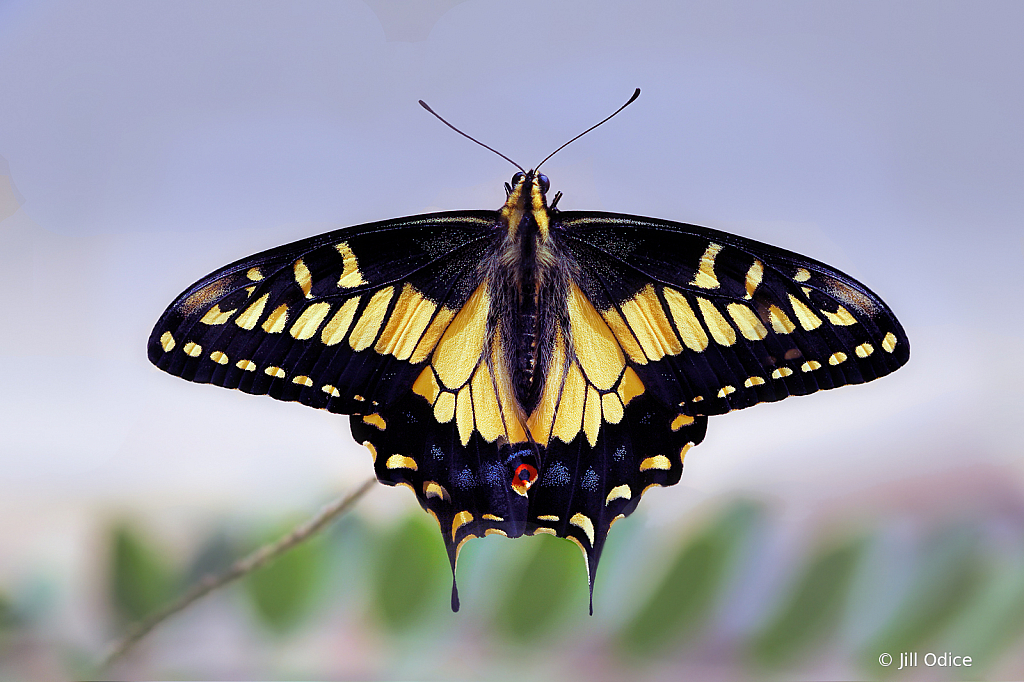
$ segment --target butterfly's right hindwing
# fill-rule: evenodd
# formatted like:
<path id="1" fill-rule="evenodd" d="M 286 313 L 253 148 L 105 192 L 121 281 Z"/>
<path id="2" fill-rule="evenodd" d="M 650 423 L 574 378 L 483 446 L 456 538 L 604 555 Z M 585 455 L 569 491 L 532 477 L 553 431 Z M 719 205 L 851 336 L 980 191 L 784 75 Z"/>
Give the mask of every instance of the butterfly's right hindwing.
<path id="1" fill-rule="evenodd" d="M 150 360 L 163 370 L 197 383 L 210 383 L 342 413 L 365 412 L 373 402 L 386 404 L 409 392 L 419 370 L 448 324 L 480 283 L 479 263 L 494 248 L 494 213 L 482 211 L 427 215 L 343 229 L 264 252 L 229 265 L 197 282 L 168 307 L 154 329 L 148 346 Z"/>

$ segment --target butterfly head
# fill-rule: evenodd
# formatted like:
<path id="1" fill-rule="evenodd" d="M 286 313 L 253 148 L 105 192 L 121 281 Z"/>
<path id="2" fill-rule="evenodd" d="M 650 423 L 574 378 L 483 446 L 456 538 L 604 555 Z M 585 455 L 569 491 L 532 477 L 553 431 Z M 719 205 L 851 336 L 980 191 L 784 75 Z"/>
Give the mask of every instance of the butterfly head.
<path id="1" fill-rule="evenodd" d="M 551 183 L 546 175 L 531 170 L 526 172 L 517 172 L 512 176 L 511 184 L 506 184 L 507 200 L 500 213 L 512 233 L 517 233 L 523 220 L 531 218 L 536 225 L 542 241 L 546 241 L 548 236 L 548 208 L 546 195 Z"/>

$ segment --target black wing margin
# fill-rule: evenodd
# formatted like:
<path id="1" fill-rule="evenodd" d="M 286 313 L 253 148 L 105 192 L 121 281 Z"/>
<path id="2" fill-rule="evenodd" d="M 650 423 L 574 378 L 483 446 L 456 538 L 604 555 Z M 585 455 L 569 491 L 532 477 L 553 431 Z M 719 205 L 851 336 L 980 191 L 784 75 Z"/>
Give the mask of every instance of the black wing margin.
<path id="1" fill-rule="evenodd" d="M 560 248 L 579 265 L 576 282 L 605 318 L 643 382 L 665 401 L 691 416 L 720 414 L 764 402 L 872 380 L 895 371 L 909 360 L 909 341 L 895 315 L 877 295 L 851 277 L 816 260 L 769 245 L 703 227 L 634 216 L 593 212 L 554 213 L 554 226 Z"/>
<path id="2" fill-rule="evenodd" d="M 279 247 L 235 262 L 194 283 L 169 306 L 155 326 L 148 343 L 148 357 L 158 368 L 196 383 L 209 383 L 341 413 L 369 412 L 367 403 L 391 404 L 409 390 L 417 374 L 416 365 L 424 362 L 446 327 L 481 281 L 477 266 L 493 246 L 495 212 L 467 211 L 417 216 L 347 228 Z"/>

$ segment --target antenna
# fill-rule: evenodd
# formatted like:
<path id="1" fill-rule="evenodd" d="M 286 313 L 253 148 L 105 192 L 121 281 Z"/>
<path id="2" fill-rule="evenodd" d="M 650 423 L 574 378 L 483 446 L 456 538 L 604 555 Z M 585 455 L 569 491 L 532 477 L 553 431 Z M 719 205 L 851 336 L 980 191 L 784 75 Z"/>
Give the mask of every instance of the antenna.
<path id="1" fill-rule="evenodd" d="M 489 146 L 472 137 L 454 126 L 430 108 L 423 100 L 419 100 L 419 104 L 430 113 L 451 129 L 475 143 L 491 151 L 507 161 L 516 167 L 521 171 L 525 173 L 525 169 L 508 157 Z M 638 89 L 637 94 L 640 93 Z"/>
<path id="2" fill-rule="evenodd" d="M 638 98 L 640 94 L 640 88 L 637 88 L 629 100 L 613 113 L 601 121 L 571 139 L 559 147 L 538 164 L 534 169 L 539 170 L 540 166 L 561 150 L 576 140 L 603 124 L 619 113 Z"/>

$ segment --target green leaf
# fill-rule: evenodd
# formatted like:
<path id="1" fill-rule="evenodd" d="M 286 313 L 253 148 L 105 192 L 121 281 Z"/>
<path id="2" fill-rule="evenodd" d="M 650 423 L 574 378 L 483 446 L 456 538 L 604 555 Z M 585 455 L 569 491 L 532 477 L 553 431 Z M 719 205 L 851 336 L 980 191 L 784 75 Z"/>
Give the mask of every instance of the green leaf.
<path id="1" fill-rule="evenodd" d="M 866 670 L 878 671 L 877 658 L 880 652 L 923 651 L 923 646 L 953 620 L 972 599 L 981 583 L 983 571 L 977 548 L 977 532 L 964 526 L 943 529 L 928 541 L 919 559 L 917 576 L 908 594 L 890 620 L 869 643 L 863 652 L 863 660 Z M 891 669 L 882 672 L 894 675 Z"/>
<path id="2" fill-rule="evenodd" d="M 519 568 L 518 575 L 513 567 L 506 578 L 507 589 L 498 606 L 495 625 L 497 630 L 510 638 L 523 642 L 532 641 L 551 631 L 564 617 L 570 605 L 574 605 L 584 614 L 588 606 L 588 578 L 579 547 L 568 540 L 543 534 L 530 537 L 528 543 L 533 546 L 533 552 Z"/>
<path id="3" fill-rule="evenodd" d="M 775 667 L 791 662 L 833 631 L 842 616 L 854 573 L 866 547 L 865 539 L 859 537 L 838 545 L 833 544 L 820 549 L 807 565 L 799 579 L 790 587 L 788 598 L 752 642 L 751 653 L 755 663 Z"/>
<path id="4" fill-rule="evenodd" d="M 706 618 L 725 584 L 725 579 L 760 512 L 758 507 L 748 502 L 738 502 L 725 510 L 681 547 L 674 561 L 660 583 L 634 617 L 620 632 L 619 643 L 622 652 L 634 656 L 642 656 L 661 650 L 692 630 Z M 637 570 L 650 570 L 650 567 L 639 566 Z"/>
<path id="5" fill-rule="evenodd" d="M 169 561 L 136 530 L 125 524 L 119 524 L 111 531 L 111 570 L 110 581 L 113 606 L 120 617 L 132 621 L 143 618 L 169 602 L 173 595 L 176 582 Z"/>
<path id="6" fill-rule="evenodd" d="M 972 656 L 972 667 L 959 668 L 955 672 L 958 677 L 965 679 L 981 679 L 985 671 L 997 664 L 1001 655 L 1019 641 L 1024 631 L 1024 556 L 1018 551 L 1017 555 L 1009 559 L 997 559 L 984 585 L 979 589 L 976 597 L 962 615 L 943 636 L 941 650 Z"/>
<path id="7" fill-rule="evenodd" d="M 271 630 L 279 634 L 283 634 L 295 628 L 307 617 L 315 604 L 314 597 L 321 585 L 325 572 L 326 551 L 322 538 L 314 536 L 294 547 L 268 564 L 250 574 L 244 579 L 243 587 L 260 621 Z M 268 542 L 274 542 L 293 527 L 289 526 L 274 533 L 268 533 L 264 539 Z"/>
<path id="8" fill-rule="evenodd" d="M 382 541 L 373 578 L 375 599 L 379 618 L 386 627 L 395 630 L 404 630 L 419 622 L 439 601 L 445 577 L 449 572 L 449 563 L 435 524 L 430 526 L 421 514 L 414 514 L 403 520 Z"/>

